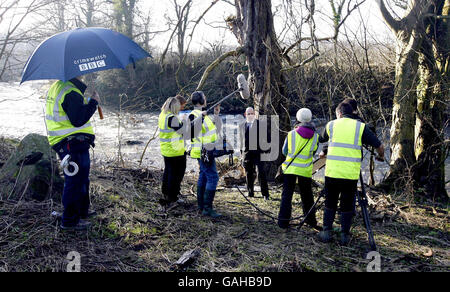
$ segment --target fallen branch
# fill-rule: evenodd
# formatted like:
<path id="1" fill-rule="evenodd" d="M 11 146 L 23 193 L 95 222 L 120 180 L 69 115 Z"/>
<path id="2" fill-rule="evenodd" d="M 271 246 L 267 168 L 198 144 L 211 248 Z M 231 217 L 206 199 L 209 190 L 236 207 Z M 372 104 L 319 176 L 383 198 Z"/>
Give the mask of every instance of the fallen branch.
<path id="1" fill-rule="evenodd" d="M 418 236 L 415 238 L 420 239 L 426 239 L 435 241 L 441 243 L 441 244 L 446 246 L 450 246 L 450 243 L 447 242 L 430 236 Z"/>

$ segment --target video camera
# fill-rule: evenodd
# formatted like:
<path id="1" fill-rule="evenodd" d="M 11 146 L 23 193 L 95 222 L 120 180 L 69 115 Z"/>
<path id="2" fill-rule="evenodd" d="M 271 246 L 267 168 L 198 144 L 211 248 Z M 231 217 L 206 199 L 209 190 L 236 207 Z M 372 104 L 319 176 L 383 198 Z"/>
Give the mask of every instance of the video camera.
<path id="1" fill-rule="evenodd" d="M 234 150 L 232 146 L 232 145 L 227 142 L 226 138 L 224 138 L 223 141 L 223 147 L 220 147 L 222 148 L 218 150 L 216 146 L 213 150 L 208 150 L 204 147 L 202 150 L 201 157 L 202 162 L 206 164 L 210 164 L 215 160 L 213 159 L 228 155 L 232 155 L 234 154 Z"/>

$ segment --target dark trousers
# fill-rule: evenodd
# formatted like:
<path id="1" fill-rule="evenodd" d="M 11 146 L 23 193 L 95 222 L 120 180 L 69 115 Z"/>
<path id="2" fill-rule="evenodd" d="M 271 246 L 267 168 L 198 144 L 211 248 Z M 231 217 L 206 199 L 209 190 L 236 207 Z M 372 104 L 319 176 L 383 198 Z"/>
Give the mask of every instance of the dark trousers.
<path id="1" fill-rule="evenodd" d="M 174 202 L 178 201 L 178 195 L 180 194 L 181 186 L 185 173 L 186 167 L 186 155 L 175 157 L 164 157 L 165 167 L 163 177 L 162 188 L 162 192 L 164 196 L 164 203 L 168 204 Z"/>
<path id="2" fill-rule="evenodd" d="M 77 175 L 71 177 L 64 174 L 65 180 L 62 201 L 64 208 L 62 219 L 62 225 L 68 227 L 76 226 L 79 222 L 81 218 L 87 217 L 90 205 L 89 192 L 89 187 L 90 183 L 89 179 L 90 167 L 90 158 L 89 149 L 73 153 L 69 153 L 69 151 L 64 149 L 61 153 L 59 150 L 58 154 L 61 160 L 64 159 L 67 154 L 71 154 L 71 161 L 76 163 L 79 167 L 79 171 Z"/>
<path id="3" fill-rule="evenodd" d="M 267 183 L 266 173 L 264 167 L 264 163 L 260 160 L 259 155 L 257 157 L 250 155 L 245 155 L 243 164 L 246 174 L 247 189 L 250 195 L 254 195 L 254 186 L 256 171 L 256 167 L 258 170 L 258 176 L 262 194 L 265 197 L 269 197 L 268 182 Z"/>
<path id="4" fill-rule="evenodd" d="M 300 176 L 288 174 L 284 174 L 284 181 L 281 204 L 278 219 L 278 223 L 279 227 L 283 228 L 287 228 L 289 225 L 289 220 L 291 219 L 292 207 L 292 200 L 296 185 L 297 181 L 300 189 L 300 193 L 302 201 L 304 216 L 311 209 L 314 204 L 314 199 L 312 191 L 312 178 L 308 178 Z M 306 224 L 315 225 L 316 221 L 315 217 L 315 213 L 313 210 L 306 220 Z"/>
<path id="5" fill-rule="evenodd" d="M 340 212 L 354 212 L 356 195 L 357 189 L 357 185 L 358 181 L 356 180 L 340 179 L 325 177 L 325 185 L 326 195 L 325 206 L 329 209 L 333 210 L 337 210 L 338 202 L 340 199 Z"/>

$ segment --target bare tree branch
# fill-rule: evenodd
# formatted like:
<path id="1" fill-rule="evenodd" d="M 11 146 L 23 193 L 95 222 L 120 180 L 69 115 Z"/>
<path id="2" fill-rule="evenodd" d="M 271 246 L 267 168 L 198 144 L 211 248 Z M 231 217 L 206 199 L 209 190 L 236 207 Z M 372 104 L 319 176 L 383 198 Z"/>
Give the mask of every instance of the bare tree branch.
<path id="1" fill-rule="evenodd" d="M 244 53 L 244 51 L 242 47 L 240 47 L 233 51 L 228 52 L 224 54 L 217 59 L 209 65 L 206 69 L 196 90 L 198 91 L 203 89 L 204 86 L 208 77 L 211 72 L 215 68 L 222 62 L 226 59 L 230 57 L 236 57 Z"/>
<path id="2" fill-rule="evenodd" d="M 185 62 L 186 57 L 191 45 L 194 33 L 195 33 L 196 28 L 200 22 L 204 17 L 210 10 L 213 6 L 219 2 L 219 0 L 214 0 L 210 5 L 198 18 L 195 22 L 194 26 L 192 29 L 190 34 L 189 35 L 190 39 L 188 44 L 186 48 L 186 50 L 183 54 L 182 60 L 181 60 L 178 68 L 176 74 L 176 78 L 178 86 L 181 87 L 179 83 L 179 74 L 182 66 Z M 187 20 L 187 15 L 186 18 Z"/>
<path id="3" fill-rule="evenodd" d="M 221 1 L 226 3 L 234 7 L 236 6 L 235 3 L 230 2 L 232 1 L 226 0 L 221 0 Z"/>
<path id="4" fill-rule="evenodd" d="M 182 23 L 183 19 L 184 18 L 179 18 L 177 23 L 167 43 L 166 47 L 161 56 L 160 61 L 160 65 L 162 66 L 163 64 L 168 51 L 171 43 L 172 43 L 173 38 L 178 29 L 179 25 Z M 187 2 L 182 9 L 180 13 L 182 14 L 180 15 L 184 15 L 184 11 L 190 6 L 191 2 L 192 1 L 187 1 Z"/>
<path id="5" fill-rule="evenodd" d="M 302 67 L 308 63 L 312 61 L 316 58 L 320 56 L 320 53 L 317 52 L 314 54 L 309 58 L 305 60 L 299 64 L 286 68 L 284 68 L 280 71 L 284 72 L 293 70 Z"/>
<path id="6" fill-rule="evenodd" d="M 390 28 L 396 33 L 400 30 L 400 26 L 401 22 L 400 21 L 393 18 L 391 14 L 388 10 L 384 2 L 384 0 L 377 0 L 377 2 L 379 6 L 383 17 Z"/>

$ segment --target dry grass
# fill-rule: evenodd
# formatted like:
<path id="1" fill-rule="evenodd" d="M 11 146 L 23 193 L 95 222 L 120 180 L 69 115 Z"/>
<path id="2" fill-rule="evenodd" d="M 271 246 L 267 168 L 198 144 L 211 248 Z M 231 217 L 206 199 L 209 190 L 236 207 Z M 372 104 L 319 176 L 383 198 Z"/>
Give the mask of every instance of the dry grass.
<path id="1" fill-rule="evenodd" d="M 226 217 L 220 220 L 212 220 L 198 215 L 195 210 L 196 199 L 193 193 L 194 177 L 187 177 L 183 187 L 188 203 L 165 213 L 159 208 L 161 171 L 105 168 L 93 172 L 91 185 L 92 201 L 99 214 L 92 222 L 94 226 L 89 233 L 61 232 L 50 215 L 52 210 L 61 210 L 60 204 L 50 202 L 0 202 L 0 269 L 7 271 L 65 271 L 67 263 L 65 257 L 70 251 L 78 251 L 82 256 L 82 271 L 172 271 L 172 266 L 184 252 L 198 247 L 201 252 L 199 258 L 186 270 L 199 272 L 210 271 L 230 272 L 251 271 L 365 271 L 369 261 L 365 259 L 367 246 L 366 235 L 361 218 L 357 217 L 353 230 L 354 238 L 350 247 L 341 247 L 336 244 L 321 244 L 315 238 L 316 232 L 306 227 L 301 230 L 281 231 L 274 222 L 255 211 L 238 192 L 225 188 L 216 195 L 215 207 Z M 394 201 L 396 206 L 404 206 L 400 215 L 393 222 L 374 223 L 374 230 L 382 258 L 382 271 L 450 271 L 450 246 L 448 209 L 436 206 L 410 205 Z M 276 216 L 279 207 L 281 190 L 272 190 L 273 199 L 267 202 L 258 197 L 253 200 L 258 206 Z M 301 208 L 300 198 L 296 196 L 294 200 L 294 215 L 299 215 Z"/>
<path id="2" fill-rule="evenodd" d="M 186 271 L 218 271 L 222 272 L 261 271 L 365 271 L 369 261 L 365 259 L 368 247 L 365 230 L 360 215 L 356 218 L 353 230 L 354 237 L 349 247 L 341 247 L 336 244 L 321 244 L 315 238 L 316 232 L 306 227 L 284 231 L 280 230 L 272 220 L 260 214 L 235 190 L 222 187 L 215 200 L 216 209 L 224 215 L 224 219 L 214 220 L 203 217 L 196 212 L 195 177 L 187 176 L 183 186 L 183 193 L 187 195 L 187 204 L 165 212 L 159 207 L 161 170 L 149 170 L 116 168 L 111 165 L 105 165 L 98 169 L 94 169 L 91 176 L 92 203 L 99 215 L 92 220 L 93 227 L 88 233 L 62 232 L 58 227 L 58 222 L 50 215 L 52 211 L 62 211 L 61 202 L 26 202 L 0 201 L 0 271 L 65 271 L 67 266 L 66 255 L 73 250 L 82 255 L 82 271 L 173 271 L 173 265 L 186 251 L 198 248 L 201 254 Z M 448 207 L 428 202 L 416 204 L 402 200 L 393 200 L 383 195 L 374 193 L 375 202 L 372 214 L 374 234 L 382 256 L 382 271 L 450 271 L 450 243 Z M 271 191 L 273 200 L 265 201 L 260 197 L 251 199 L 258 207 L 276 217 L 279 207 L 281 190 L 275 187 Z M 0 139 L 0 152 L 6 159 L 13 147 Z M 293 217 L 301 214 L 301 202 L 299 196 L 294 196 Z M 320 220 L 322 215 L 321 211 L 317 214 Z"/>

